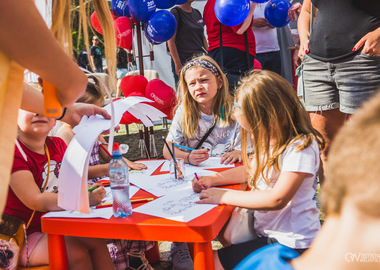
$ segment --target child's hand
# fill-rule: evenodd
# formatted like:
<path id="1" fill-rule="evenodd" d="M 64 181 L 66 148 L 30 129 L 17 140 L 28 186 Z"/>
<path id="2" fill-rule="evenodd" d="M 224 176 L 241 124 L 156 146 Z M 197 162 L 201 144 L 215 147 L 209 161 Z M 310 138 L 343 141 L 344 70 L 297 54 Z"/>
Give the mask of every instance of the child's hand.
<path id="1" fill-rule="evenodd" d="M 222 199 L 224 195 L 227 191 L 222 189 L 215 188 L 212 188 L 208 189 L 201 191 L 199 199 L 201 199 L 196 203 L 201 204 L 224 204 L 222 200 Z"/>
<path id="2" fill-rule="evenodd" d="M 241 162 L 242 160 L 241 151 L 239 150 L 235 150 L 233 151 L 224 153 L 221 157 L 221 164 L 232 164 L 236 162 Z"/>
<path id="3" fill-rule="evenodd" d="M 89 193 L 89 198 L 90 206 L 97 205 L 100 203 L 106 194 L 106 191 L 100 184 L 96 183 L 92 185 L 91 184 L 90 188 L 98 186 L 100 186 L 94 190 L 90 192 Z"/>
<path id="4" fill-rule="evenodd" d="M 192 183 L 193 191 L 198 193 L 201 192 L 201 191 L 211 187 L 212 186 L 211 183 L 212 181 L 210 177 L 204 176 L 200 176 L 199 178 L 199 182 L 195 177 L 192 181 Z"/>
<path id="5" fill-rule="evenodd" d="M 145 164 L 132 162 L 133 161 L 129 161 L 127 162 L 128 164 L 129 170 L 140 170 L 147 169 L 147 166 Z"/>
<path id="6" fill-rule="evenodd" d="M 187 159 L 188 163 L 192 164 L 193 165 L 197 165 L 206 160 L 209 158 L 209 154 L 207 149 L 202 149 L 198 150 L 194 150 L 189 154 Z"/>

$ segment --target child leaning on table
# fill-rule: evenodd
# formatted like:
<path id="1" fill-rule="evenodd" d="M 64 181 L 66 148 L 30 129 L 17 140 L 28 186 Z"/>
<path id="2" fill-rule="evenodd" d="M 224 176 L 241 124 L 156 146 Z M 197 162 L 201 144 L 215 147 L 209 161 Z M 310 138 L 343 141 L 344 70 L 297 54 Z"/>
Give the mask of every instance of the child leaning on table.
<path id="1" fill-rule="evenodd" d="M 49 261 L 47 249 L 47 235 L 41 232 L 41 216 L 48 211 L 62 210 L 57 204 L 58 197 L 57 193 L 59 189 L 57 181 L 60 167 L 66 147 L 64 141 L 56 137 L 48 137 L 48 134 L 55 124 L 55 119 L 22 110 L 19 110 L 18 123 L 18 133 L 14 159 L 5 213 L 21 219 L 27 224 L 34 211 L 36 211 L 27 230 L 27 238 L 20 252 L 19 265 L 26 266 L 28 257 L 30 266 L 47 265 Z M 99 269 L 114 269 L 111 258 L 108 252 L 106 242 L 102 239 L 84 238 L 65 236 L 70 269 L 91 269 L 95 267 Z M 90 204 L 95 205 L 100 203 L 105 194 L 105 189 L 100 187 L 89 194 Z"/>
<path id="2" fill-rule="evenodd" d="M 125 269 L 132 263 L 129 258 L 133 259 L 133 263 L 146 265 L 148 264 L 143 253 L 145 251 L 150 250 L 156 242 L 148 241 L 124 240 L 112 239 L 107 241 L 107 243 L 111 257 L 116 269 Z M 108 164 L 111 159 L 107 151 L 100 146 L 107 143 L 101 134 L 92 149 L 89 164 L 88 181 L 90 184 L 94 184 L 101 179 L 108 176 Z M 104 102 L 104 97 L 101 90 L 101 84 L 95 75 L 90 75 L 88 85 L 85 94 L 77 100 L 80 102 L 102 106 Z M 57 132 L 56 136 L 60 137 L 68 144 L 69 144 L 74 135 L 71 126 L 63 124 Z M 136 163 L 125 159 L 128 164 L 129 169 L 141 170 L 147 168 L 143 163 Z M 100 158 L 108 163 L 102 164 L 101 165 Z"/>
<path id="3" fill-rule="evenodd" d="M 275 73 L 268 71 L 257 71 L 243 79 L 237 91 L 234 114 L 242 129 L 242 153 L 244 166 L 237 167 L 224 172 L 209 176 L 201 177 L 199 181 L 193 179 L 193 190 L 200 193 L 200 203 L 225 204 L 254 210 L 254 228 L 257 234 L 257 239 L 242 243 L 225 247 L 214 253 L 214 260 L 216 269 L 233 269 L 242 259 L 253 251 L 270 243 L 277 242 L 289 247 L 300 253 L 306 250 L 320 228 L 319 215 L 315 199 L 317 180 L 317 173 L 320 165 L 319 152 L 319 147 L 323 147 L 324 142 L 321 136 L 313 127 L 303 107 L 290 84 L 283 78 Z M 217 189 L 212 187 L 229 184 L 234 184 L 247 182 L 254 191 L 244 191 Z M 245 148 L 249 139 L 256 152 L 249 157 Z"/>
<path id="4" fill-rule="evenodd" d="M 180 75 L 180 80 L 178 88 L 178 103 L 176 112 L 166 139 L 170 147 L 174 143 L 192 148 L 196 148 L 199 143 L 215 123 L 215 126 L 199 148 L 190 152 L 175 147 L 175 157 L 184 159 L 186 163 L 197 165 L 206 160 L 211 156 L 221 156 L 222 163 L 233 163 L 237 161 L 241 161 L 240 140 L 240 125 L 232 118 L 233 99 L 228 90 L 228 83 L 226 78 L 219 66 L 213 59 L 207 56 L 199 56 L 186 63 L 182 69 Z M 163 154 L 166 159 L 172 159 L 167 148 L 163 147 Z"/>
<path id="5" fill-rule="evenodd" d="M 232 117 L 233 99 L 228 90 L 228 83 L 226 78 L 219 66 L 213 59 L 207 56 L 199 56 L 186 63 L 180 73 L 180 78 L 178 96 L 179 103 L 166 140 L 170 148 L 173 143 L 192 148 L 196 148 L 199 143 L 212 127 L 215 122 L 215 126 L 211 132 L 197 150 L 187 151 L 177 148 L 174 149 L 176 158 L 183 158 L 185 162 L 193 165 L 197 165 L 206 160 L 211 156 L 221 156 L 221 162 L 226 164 L 241 161 L 240 140 L 240 126 Z M 171 254 L 174 268 L 183 269 L 193 269 L 193 263 L 189 255 L 188 246 L 184 243 L 173 243 L 171 250 Z M 162 153 L 166 159 L 173 159 L 165 146 Z"/>

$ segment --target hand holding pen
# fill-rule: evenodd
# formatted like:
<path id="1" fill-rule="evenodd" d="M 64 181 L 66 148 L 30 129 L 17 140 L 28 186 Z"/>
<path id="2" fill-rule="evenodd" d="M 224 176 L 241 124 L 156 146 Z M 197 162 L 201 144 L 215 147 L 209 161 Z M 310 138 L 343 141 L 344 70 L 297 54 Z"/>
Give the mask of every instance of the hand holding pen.
<path id="1" fill-rule="evenodd" d="M 203 190 L 205 190 L 211 187 L 211 178 L 210 180 L 208 176 L 198 176 L 195 172 L 195 177 L 192 181 L 192 183 L 193 191 L 199 193 Z"/>

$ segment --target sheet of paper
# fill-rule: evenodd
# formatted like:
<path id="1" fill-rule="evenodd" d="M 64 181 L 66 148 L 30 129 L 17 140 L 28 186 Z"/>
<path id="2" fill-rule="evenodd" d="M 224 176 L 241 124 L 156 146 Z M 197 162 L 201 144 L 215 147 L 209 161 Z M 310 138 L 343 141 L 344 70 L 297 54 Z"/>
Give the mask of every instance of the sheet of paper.
<path id="1" fill-rule="evenodd" d="M 199 199 L 199 193 L 193 192 L 192 187 L 187 187 L 189 188 L 182 189 L 181 192 L 172 192 L 166 195 L 151 202 L 145 204 L 133 210 L 135 212 L 146 214 L 163 218 L 177 221 L 188 222 L 193 219 L 198 217 L 212 209 L 218 205 L 204 204 L 195 204 Z"/>
<path id="2" fill-rule="evenodd" d="M 150 176 L 164 161 L 162 160 L 146 160 L 142 161 L 137 161 L 137 163 L 141 163 L 146 165 L 147 167 L 147 169 L 139 171 L 137 170 L 133 170 L 129 171 L 130 178 L 131 177 L 137 177 L 140 175 Z"/>
<path id="3" fill-rule="evenodd" d="M 72 211 L 78 211 L 84 213 L 90 213 L 87 189 L 88 160 L 95 141 L 100 133 L 111 128 L 111 120 L 105 119 L 99 115 L 88 117 L 84 116 L 79 124 L 73 130 L 75 134 L 63 158 L 58 181 L 59 188 L 58 197 L 58 205 L 64 209 Z M 138 111 L 146 117 L 146 122 L 150 119 L 156 119 L 166 115 L 148 104 L 141 104 L 141 102 L 152 102 L 151 100 L 141 97 L 129 97 L 114 102 L 115 113 L 114 118 L 115 123 L 119 123 L 124 112 L 132 108 Z M 110 104 L 104 108 L 109 112 L 111 111 Z"/>
<path id="4" fill-rule="evenodd" d="M 111 207 L 105 207 L 107 208 L 103 208 L 97 209 L 91 208 L 89 213 L 88 214 L 75 211 L 74 212 L 68 211 L 52 211 L 44 215 L 43 217 L 48 218 L 96 218 L 100 218 L 109 219 L 112 217 L 113 213 L 113 208 Z"/>
<path id="5" fill-rule="evenodd" d="M 200 169 L 209 169 L 226 168 L 230 168 L 235 167 L 235 164 L 230 164 L 224 165 L 226 164 L 220 164 L 221 160 L 221 158 L 219 157 L 210 157 L 209 159 L 195 166 L 196 165 L 185 164 L 186 169 L 189 168 L 192 172 Z M 161 171 L 169 171 L 169 162 L 170 161 L 166 160 L 161 169 Z"/>
<path id="6" fill-rule="evenodd" d="M 185 178 L 185 180 L 178 180 L 170 179 L 169 174 L 164 174 L 162 175 L 148 176 L 130 177 L 130 182 L 137 186 L 158 197 L 163 196 L 171 192 L 177 192 L 187 188 L 190 186 L 191 188 L 191 182 L 192 178 Z"/>
<path id="7" fill-rule="evenodd" d="M 101 204 L 109 203 L 113 203 L 113 198 L 111 190 L 110 186 L 106 187 L 105 186 L 106 194 L 102 201 L 101 200 Z M 129 193 L 129 197 L 131 198 L 137 193 L 140 188 L 136 186 L 130 185 Z"/>

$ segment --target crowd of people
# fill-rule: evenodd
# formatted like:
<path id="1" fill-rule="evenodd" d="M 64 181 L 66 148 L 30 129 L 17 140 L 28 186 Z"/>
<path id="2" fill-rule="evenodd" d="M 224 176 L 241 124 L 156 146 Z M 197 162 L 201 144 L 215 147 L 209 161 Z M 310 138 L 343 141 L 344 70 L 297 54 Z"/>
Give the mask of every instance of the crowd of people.
<path id="1" fill-rule="evenodd" d="M 242 162 L 242 166 L 222 172 L 192 180 L 193 191 L 199 193 L 199 204 L 224 204 L 252 211 L 252 238 L 235 243 L 224 236 L 225 227 L 218 236 L 223 248 L 214 251 L 214 269 L 378 269 L 380 264 L 379 226 L 380 220 L 379 180 L 376 162 L 379 143 L 377 132 L 380 128 L 380 43 L 380 2 L 375 0 L 355 1 L 303 0 L 302 6 L 299 0 L 289 10 L 289 18 L 298 19 L 299 44 L 296 64 L 303 70 L 303 92 L 301 101 L 293 87 L 281 74 L 280 46 L 276 30 L 264 18 L 264 4 L 253 4 L 245 21 L 234 27 L 224 26 L 217 20 L 214 10 L 215 0 L 207 0 L 203 15 L 192 6 L 193 0 L 170 9 L 177 22 L 177 31 L 167 43 L 177 90 L 177 103 L 173 120 L 166 138 L 168 145 L 179 144 L 196 150 L 174 149 L 176 158 L 183 158 L 185 163 L 197 165 L 213 156 L 220 156 L 222 164 Z M 21 248 L 18 264 L 22 266 L 49 265 L 46 234 L 41 232 L 41 217 L 45 212 L 59 210 L 57 178 L 64 153 L 73 136 L 72 128 L 78 124 L 83 115 L 99 114 L 106 118 L 111 118 L 103 108 L 104 93 L 96 75 L 85 76 L 78 64 L 92 72 L 103 72 L 102 53 L 98 46 L 99 39 L 94 35 L 89 56 L 76 63 L 68 56 L 72 48 L 63 49 L 62 44 L 70 44 L 64 34 L 57 40 L 58 35 L 67 24 L 54 21 L 50 31 L 31 0 L 23 1 L 24 11 L 20 11 L 17 0 L 1 0 L 0 5 L 0 137 L 1 156 L 0 161 L 0 212 L 20 219 L 27 224 L 27 242 Z M 124 240 L 65 237 L 70 269 L 125 269 L 129 267 L 129 254 L 140 254 L 152 248 L 155 242 Z M 54 118 L 44 115 L 43 94 L 35 88 L 23 82 L 23 68 L 29 69 L 56 86 L 58 99 L 64 109 L 61 116 Z M 120 80 L 135 64 L 130 52 L 115 46 L 114 36 L 105 34 L 106 58 L 112 58 L 107 67 L 109 74 L 115 73 Z M 107 166 L 110 158 L 102 146 L 107 141 L 100 135 L 92 151 L 88 176 L 89 188 L 100 185 L 96 182 L 108 173 Z M 174 269 L 194 269 L 193 262 L 187 244 L 175 242 L 170 250 Z M 112 27 L 112 18 L 102 0 L 94 0 L 105 33 Z M 100 187 L 89 193 L 90 205 L 98 205 L 106 194 L 104 188 Z M 246 190 L 230 190 L 213 188 L 231 184 L 246 184 Z M 146 165 L 126 160 L 131 170 L 145 170 Z M 57 120 L 64 121 L 56 136 L 48 136 Z M 320 182 L 323 208 L 318 209 L 316 192 Z M 167 147 L 163 148 L 163 157 L 172 159 Z M 152 269 L 142 255 L 143 269 Z M 255 61 L 260 61 L 262 71 L 254 69 Z M 320 210 L 327 214 L 321 227 Z M 59 6 L 55 14 L 60 14 L 65 7 Z"/>

